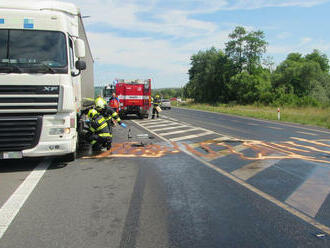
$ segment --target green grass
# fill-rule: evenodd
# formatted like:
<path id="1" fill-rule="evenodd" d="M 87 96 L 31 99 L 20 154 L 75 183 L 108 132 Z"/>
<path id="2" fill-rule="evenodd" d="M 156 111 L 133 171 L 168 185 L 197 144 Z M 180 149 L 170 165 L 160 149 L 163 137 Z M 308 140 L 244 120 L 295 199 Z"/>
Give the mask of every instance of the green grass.
<path id="1" fill-rule="evenodd" d="M 206 104 L 183 103 L 179 103 L 179 107 L 201 110 L 205 110 L 213 112 L 225 113 L 230 114 L 242 116 L 252 117 L 261 119 L 272 120 L 277 120 L 277 108 L 273 107 L 266 106 L 246 105 L 248 106 L 237 105 L 233 106 L 220 104 L 222 105 L 213 106 Z M 325 108 L 309 107 L 296 108 L 292 107 L 281 107 L 281 121 L 288 122 L 324 127 L 330 129 L 330 107 Z M 176 102 L 172 104 L 176 107 Z"/>

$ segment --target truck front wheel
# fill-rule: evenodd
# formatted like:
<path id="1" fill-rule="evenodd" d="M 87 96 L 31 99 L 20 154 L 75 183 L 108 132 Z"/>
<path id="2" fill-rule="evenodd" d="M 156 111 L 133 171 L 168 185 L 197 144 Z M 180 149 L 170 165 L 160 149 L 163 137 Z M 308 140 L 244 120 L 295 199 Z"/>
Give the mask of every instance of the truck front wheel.
<path id="1" fill-rule="evenodd" d="M 74 153 L 70 153 L 66 155 L 64 155 L 60 160 L 63 162 L 67 162 L 65 163 L 70 162 L 71 162 L 75 160 L 76 158 L 76 152 L 72 152 Z"/>

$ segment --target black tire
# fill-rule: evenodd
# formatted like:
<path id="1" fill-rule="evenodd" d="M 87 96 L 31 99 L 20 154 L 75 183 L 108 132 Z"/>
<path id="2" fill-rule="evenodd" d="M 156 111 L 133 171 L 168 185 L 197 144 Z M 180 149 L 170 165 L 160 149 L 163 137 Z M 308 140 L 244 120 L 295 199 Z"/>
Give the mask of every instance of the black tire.
<path id="1" fill-rule="evenodd" d="M 63 156 L 55 160 L 62 163 L 68 163 L 74 161 L 76 158 L 76 152 L 72 152 L 74 153 L 70 153 Z"/>

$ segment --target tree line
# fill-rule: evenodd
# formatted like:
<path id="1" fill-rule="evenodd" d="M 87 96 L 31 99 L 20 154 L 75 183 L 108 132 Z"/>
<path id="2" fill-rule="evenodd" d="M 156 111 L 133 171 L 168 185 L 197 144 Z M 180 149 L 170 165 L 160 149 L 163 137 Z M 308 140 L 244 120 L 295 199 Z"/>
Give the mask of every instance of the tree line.
<path id="1" fill-rule="evenodd" d="M 274 69 L 274 63 L 271 57 L 264 57 L 268 43 L 266 42 L 264 32 L 259 30 L 249 32 L 243 27 L 237 26 L 229 36 L 229 40 L 225 45 L 225 50 L 217 49 L 213 47 L 205 51 L 201 51 L 191 56 L 191 66 L 189 70 L 189 82 L 183 87 L 185 97 L 192 98 L 195 102 L 212 104 L 221 103 L 246 104 L 261 103 L 261 104 L 281 106 L 285 105 L 296 106 L 330 106 L 330 86 L 329 61 L 326 55 L 318 50 L 314 50 L 305 56 L 299 53 L 291 53 Z"/>
<path id="2" fill-rule="evenodd" d="M 167 99 L 175 97 L 175 98 L 184 96 L 183 95 L 183 89 L 181 88 L 165 88 L 161 89 L 153 89 L 152 92 L 152 96 L 159 95 L 163 98 Z"/>

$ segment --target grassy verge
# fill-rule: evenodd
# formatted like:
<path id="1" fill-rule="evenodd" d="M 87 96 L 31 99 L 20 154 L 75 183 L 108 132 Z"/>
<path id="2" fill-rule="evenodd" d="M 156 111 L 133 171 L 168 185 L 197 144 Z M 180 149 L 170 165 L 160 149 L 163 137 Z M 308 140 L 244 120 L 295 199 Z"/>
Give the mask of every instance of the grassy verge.
<path id="1" fill-rule="evenodd" d="M 250 105 L 244 106 L 240 105 L 232 106 L 226 105 L 222 105 L 214 106 L 206 104 L 179 103 L 179 107 L 183 107 L 193 109 L 201 110 L 205 110 L 215 112 L 224 113 L 242 116 L 252 117 L 261 119 L 272 120 L 277 120 L 277 108 L 265 106 L 260 106 Z M 316 126 L 323 127 L 330 129 L 330 107 L 325 108 L 307 107 L 302 108 L 286 107 L 281 107 L 281 121 L 287 122 L 298 123 L 308 125 L 312 125 Z M 175 101 L 172 106 L 177 106 Z"/>

